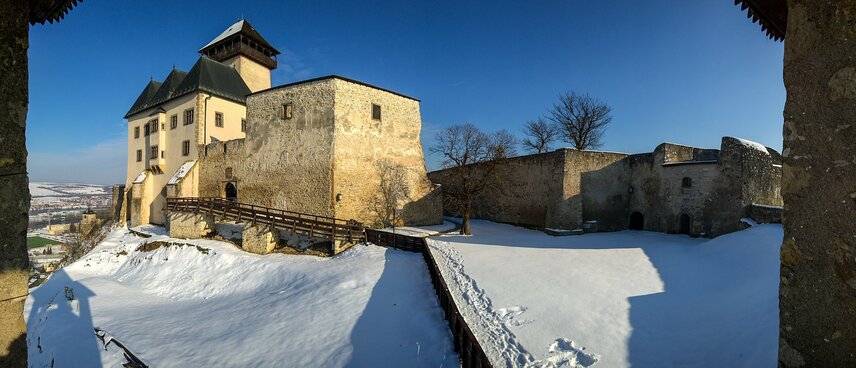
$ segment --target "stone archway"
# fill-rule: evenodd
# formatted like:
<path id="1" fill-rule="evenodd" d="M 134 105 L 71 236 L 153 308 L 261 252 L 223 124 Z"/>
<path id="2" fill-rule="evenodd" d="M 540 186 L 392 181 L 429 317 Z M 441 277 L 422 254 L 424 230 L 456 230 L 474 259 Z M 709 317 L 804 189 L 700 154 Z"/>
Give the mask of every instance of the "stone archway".
<path id="1" fill-rule="evenodd" d="M 644 217 L 640 212 L 636 211 L 637 212 L 633 212 L 630 216 L 629 224 L 628 228 L 631 230 L 644 230 Z"/>
<path id="2" fill-rule="evenodd" d="M 237 195 L 238 193 L 236 183 L 232 182 L 228 182 L 225 186 L 225 195 L 226 199 L 234 201 L 238 200 L 237 199 Z"/>
<path id="3" fill-rule="evenodd" d="M 680 215 L 679 232 L 681 234 L 690 235 L 692 221 L 689 215 L 685 214 Z"/>

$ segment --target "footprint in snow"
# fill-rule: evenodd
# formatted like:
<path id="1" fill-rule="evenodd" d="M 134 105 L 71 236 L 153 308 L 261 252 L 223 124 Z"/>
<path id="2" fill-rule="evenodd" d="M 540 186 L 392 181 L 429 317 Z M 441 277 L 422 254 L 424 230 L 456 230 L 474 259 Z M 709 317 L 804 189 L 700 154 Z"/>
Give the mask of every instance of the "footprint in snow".
<path id="1" fill-rule="evenodd" d="M 513 326 L 519 326 L 531 323 L 531 320 L 519 319 L 515 319 L 528 309 L 524 306 L 509 306 L 511 307 L 500 308 L 495 311 L 499 317 L 505 324 Z"/>
<path id="2" fill-rule="evenodd" d="M 558 338 L 548 347 L 548 355 L 545 359 L 534 362 L 531 366 L 548 367 L 558 367 L 581 368 L 585 368 L 593 366 L 599 361 L 600 356 L 585 352 L 585 347 L 577 346 L 574 341 L 563 338 Z"/>

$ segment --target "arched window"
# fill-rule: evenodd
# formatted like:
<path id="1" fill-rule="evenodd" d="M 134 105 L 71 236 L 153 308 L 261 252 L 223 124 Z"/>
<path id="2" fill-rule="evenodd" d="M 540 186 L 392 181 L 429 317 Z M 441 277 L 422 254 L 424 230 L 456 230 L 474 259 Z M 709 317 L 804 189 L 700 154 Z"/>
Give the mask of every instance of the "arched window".
<path id="1" fill-rule="evenodd" d="M 692 185 L 692 179 L 689 177 L 684 177 L 682 180 L 682 187 L 687 188 L 691 187 Z"/>

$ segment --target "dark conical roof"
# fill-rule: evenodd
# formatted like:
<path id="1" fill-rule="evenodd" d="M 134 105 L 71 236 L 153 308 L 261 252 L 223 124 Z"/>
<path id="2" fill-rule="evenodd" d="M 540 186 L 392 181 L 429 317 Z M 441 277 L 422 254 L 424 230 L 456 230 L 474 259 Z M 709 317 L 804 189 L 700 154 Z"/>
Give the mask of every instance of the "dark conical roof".
<path id="1" fill-rule="evenodd" d="M 226 65 L 211 59 L 202 55 L 187 73 L 174 68 L 162 84 L 152 80 L 125 116 L 125 118 L 148 109 L 156 107 L 166 102 L 193 92 L 200 91 L 242 104 L 246 104 L 246 96 L 252 92 L 236 70 Z"/>
<path id="2" fill-rule="evenodd" d="M 242 103 L 246 103 L 246 96 L 252 92 L 236 70 L 226 65 L 211 59 L 205 56 L 201 56 L 187 74 L 175 91 L 176 96 L 192 92 L 198 90 L 226 99 Z"/>
<path id="3" fill-rule="evenodd" d="M 166 78 L 150 101 L 148 105 L 154 105 L 167 100 L 173 97 L 175 91 L 185 77 L 187 73 L 178 69 L 174 68 Z"/>
<path id="4" fill-rule="evenodd" d="M 156 93 L 159 88 L 161 87 L 161 83 L 152 79 L 146 86 L 127 113 L 126 112 L 125 118 L 133 114 L 146 108 Z"/>

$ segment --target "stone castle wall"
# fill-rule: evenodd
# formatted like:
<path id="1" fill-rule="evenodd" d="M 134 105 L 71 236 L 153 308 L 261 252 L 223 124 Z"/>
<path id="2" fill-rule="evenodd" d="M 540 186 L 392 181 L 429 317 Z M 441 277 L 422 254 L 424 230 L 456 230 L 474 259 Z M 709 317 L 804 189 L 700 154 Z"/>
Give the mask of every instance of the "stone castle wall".
<path id="1" fill-rule="evenodd" d="M 724 137 L 720 150 L 704 149 L 665 143 L 660 145 L 651 153 L 631 155 L 616 153 L 563 149 L 548 153 L 511 158 L 501 162 L 499 171 L 506 173 L 502 184 L 477 197 L 474 204 L 474 217 L 529 226 L 562 229 L 578 229 L 587 221 L 597 221 L 599 230 L 611 231 L 627 229 L 632 213 L 637 212 L 644 217 L 644 230 L 672 233 L 684 231 L 693 236 L 716 236 L 746 227 L 739 219 L 747 216 L 747 209 L 751 204 L 780 205 L 779 191 L 781 174 L 780 157 L 774 150 L 746 141 Z M 428 173 L 432 180 L 448 188 L 455 186 L 455 175 L 460 168 Z M 689 229 L 681 229 L 683 215 L 689 218 Z"/>
<path id="2" fill-rule="evenodd" d="M 428 178 L 420 139 L 421 121 L 419 101 L 344 80 L 334 79 L 335 93 L 335 123 L 333 164 L 333 192 L 335 217 L 355 220 L 368 224 L 381 224 L 386 213 L 381 208 L 392 201 L 384 198 L 382 193 L 391 187 L 382 183 L 381 176 L 391 171 L 400 171 L 405 191 L 394 207 L 401 210 L 398 215 L 403 223 L 409 225 L 423 225 L 438 224 L 442 222 L 442 207 L 441 198 Z M 372 118 L 372 104 L 380 105 L 382 119 L 378 120 Z"/>

